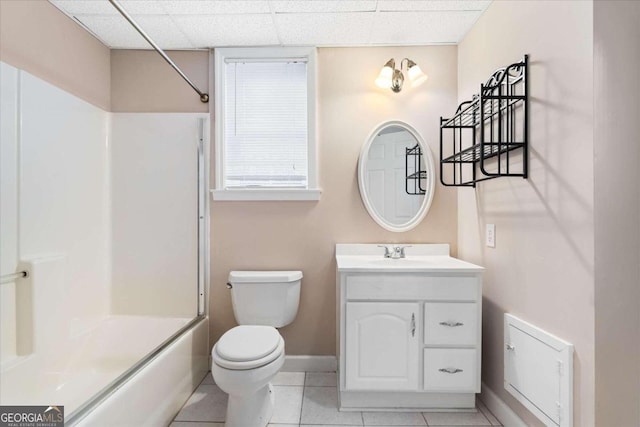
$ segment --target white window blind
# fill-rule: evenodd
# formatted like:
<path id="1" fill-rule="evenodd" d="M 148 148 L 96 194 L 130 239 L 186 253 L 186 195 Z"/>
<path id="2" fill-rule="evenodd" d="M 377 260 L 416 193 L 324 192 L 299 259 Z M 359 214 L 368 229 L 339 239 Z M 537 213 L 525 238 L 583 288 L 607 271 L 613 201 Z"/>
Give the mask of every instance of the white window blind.
<path id="1" fill-rule="evenodd" d="M 268 187 L 283 187 L 308 188 L 307 65 L 304 61 L 272 61 L 243 62 L 237 61 L 224 63 L 225 78 L 224 91 L 224 134 L 225 188 Z"/>

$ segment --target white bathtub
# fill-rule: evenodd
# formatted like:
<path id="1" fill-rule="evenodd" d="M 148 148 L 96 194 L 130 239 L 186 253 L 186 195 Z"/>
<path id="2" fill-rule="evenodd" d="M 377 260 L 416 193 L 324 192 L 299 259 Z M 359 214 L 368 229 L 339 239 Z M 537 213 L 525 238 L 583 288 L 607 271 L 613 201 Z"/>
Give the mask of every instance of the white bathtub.
<path id="1" fill-rule="evenodd" d="M 115 421 L 101 424 L 110 426 L 145 425 L 130 410 L 119 409 L 116 401 L 136 400 L 140 396 L 116 397 L 139 382 L 146 370 L 163 361 L 171 364 L 162 368 L 174 373 L 174 384 L 166 384 L 166 378 L 145 385 L 143 393 L 148 393 L 147 400 L 154 401 L 150 396 L 158 395 L 153 409 L 165 423 L 184 401 L 161 404 L 168 396 L 181 389 L 192 391 L 208 370 L 207 322 L 203 320 L 184 333 L 125 383 L 120 382 L 108 396 L 102 396 L 102 403 L 96 408 L 82 408 L 84 403 L 95 396 L 189 323 L 193 319 L 135 316 L 109 316 L 97 322 L 87 330 L 69 336 L 68 340 L 60 339 L 60 345 L 50 354 L 35 354 L 19 358 L 4 366 L 1 374 L 0 405 L 64 405 L 66 419 L 80 408 L 84 419 L 80 424 L 85 424 L 102 405 L 111 405 L 109 412 Z M 144 421 L 154 414 L 144 410 Z M 85 425 L 99 425 L 98 419 Z M 127 416 L 118 419 L 119 414 Z M 165 382 L 164 387 L 158 385 Z"/>

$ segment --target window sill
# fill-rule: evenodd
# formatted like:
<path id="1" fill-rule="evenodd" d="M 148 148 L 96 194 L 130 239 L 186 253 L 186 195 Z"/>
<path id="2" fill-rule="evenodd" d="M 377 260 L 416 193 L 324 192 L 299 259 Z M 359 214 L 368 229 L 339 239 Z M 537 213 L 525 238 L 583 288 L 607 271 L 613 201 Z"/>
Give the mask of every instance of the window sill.
<path id="1" fill-rule="evenodd" d="M 322 189 L 316 189 L 244 189 L 222 190 L 211 190 L 212 197 L 214 201 L 319 201 Z"/>

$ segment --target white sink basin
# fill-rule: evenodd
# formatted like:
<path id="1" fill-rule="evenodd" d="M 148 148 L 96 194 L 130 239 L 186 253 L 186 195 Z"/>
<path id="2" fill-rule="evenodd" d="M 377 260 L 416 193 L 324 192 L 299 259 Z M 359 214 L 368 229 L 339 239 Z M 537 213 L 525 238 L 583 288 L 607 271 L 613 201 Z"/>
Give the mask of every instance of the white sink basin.
<path id="1" fill-rule="evenodd" d="M 426 271 L 437 272 L 476 272 L 483 271 L 482 267 L 449 256 L 449 246 L 445 244 L 417 244 L 406 248 L 406 257 L 396 259 L 384 257 L 384 250 L 372 244 L 337 244 L 336 249 L 336 258 L 338 270 L 358 272 L 368 271 L 377 272 L 422 272 Z"/>
<path id="2" fill-rule="evenodd" d="M 438 257 L 423 257 L 421 258 L 402 258 L 398 259 L 384 258 L 379 258 L 362 260 L 375 266 L 382 266 L 392 268 L 424 267 L 432 266 L 438 262 L 434 258 L 440 258 Z"/>

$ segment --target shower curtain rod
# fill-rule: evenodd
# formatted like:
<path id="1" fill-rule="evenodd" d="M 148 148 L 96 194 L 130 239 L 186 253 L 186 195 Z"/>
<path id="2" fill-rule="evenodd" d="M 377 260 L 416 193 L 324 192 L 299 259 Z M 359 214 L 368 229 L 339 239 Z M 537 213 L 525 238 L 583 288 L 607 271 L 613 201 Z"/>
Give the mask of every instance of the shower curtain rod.
<path id="1" fill-rule="evenodd" d="M 209 95 L 201 91 L 168 56 L 141 28 L 133 19 L 121 6 L 116 0 L 108 0 L 118 11 L 134 28 L 162 57 L 168 64 L 172 66 L 177 73 L 197 92 L 200 97 L 201 102 L 205 103 L 209 103 Z"/>

